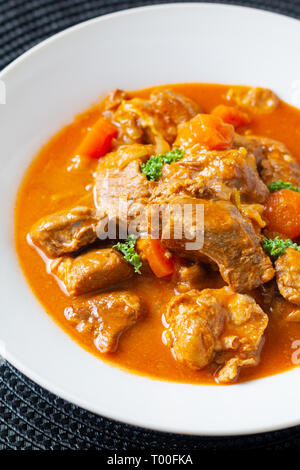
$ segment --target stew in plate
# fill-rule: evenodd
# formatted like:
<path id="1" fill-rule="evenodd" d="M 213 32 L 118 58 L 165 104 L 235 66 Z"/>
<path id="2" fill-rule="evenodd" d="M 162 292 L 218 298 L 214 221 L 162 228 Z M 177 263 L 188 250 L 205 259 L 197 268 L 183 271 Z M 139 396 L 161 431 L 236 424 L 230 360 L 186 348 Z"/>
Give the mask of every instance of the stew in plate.
<path id="1" fill-rule="evenodd" d="M 209 84 L 178 84 L 131 92 L 115 90 L 60 131 L 43 147 L 28 169 L 18 193 L 15 217 L 16 246 L 22 268 L 32 289 L 46 310 L 71 337 L 87 350 L 113 364 L 136 373 L 166 380 L 190 383 L 230 384 L 271 375 L 291 368 L 298 364 L 296 349 L 300 335 L 300 148 L 300 111 L 283 102 L 269 89 Z"/>

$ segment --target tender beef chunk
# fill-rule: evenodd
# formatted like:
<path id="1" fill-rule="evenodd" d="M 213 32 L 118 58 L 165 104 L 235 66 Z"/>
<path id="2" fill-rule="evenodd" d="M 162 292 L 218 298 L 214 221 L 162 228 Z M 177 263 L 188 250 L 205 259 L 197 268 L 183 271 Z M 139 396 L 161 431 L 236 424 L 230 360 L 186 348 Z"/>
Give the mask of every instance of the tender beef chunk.
<path id="1" fill-rule="evenodd" d="M 267 153 L 266 159 L 261 162 L 260 174 L 263 181 L 268 184 L 279 179 L 290 182 L 295 185 L 300 187 L 300 165 L 290 153 L 284 145 L 275 141 L 265 142 L 265 146 Z"/>
<path id="2" fill-rule="evenodd" d="M 153 107 L 149 101 L 139 98 L 135 98 L 127 100 L 123 100 L 110 117 L 112 121 L 119 129 L 119 135 L 116 143 L 120 145 L 125 144 L 154 144 L 157 153 L 167 151 L 170 147 L 165 134 L 163 117 L 155 113 Z"/>
<path id="3" fill-rule="evenodd" d="M 79 255 L 76 257 L 67 256 L 61 257 L 51 262 L 50 267 L 50 272 L 55 275 L 64 285 L 67 291 L 71 295 L 79 295 L 106 288 L 113 287 L 117 284 L 130 278 L 134 272 L 133 267 L 125 261 L 123 256 L 118 252 L 112 249 L 100 249 L 92 250 L 84 254 Z"/>
<path id="4" fill-rule="evenodd" d="M 110 92 L 105 99 L 103 103 L 103 112 L 106 113 L 110 111 L 115 111 L 121 104 L 123 100 L 128 100 L 129 98 L 129 94 L 124 91 L 120 89 L 115 89 Z"/>
<path id="5" fill-rule="evenodd" d="M 238 209 L 231 202 L 200 199 L 178 196 L 165 201 L 171 205 L 170 216 L 162 227 L 162 242 L 169 250 L 179 254 L 180 256 L 193 257 L 199 260 L 208 259 L 216 263 L 225 282 L 229 284 L 234 291 L 241 292 L 250 290 L 269 280 L 274 276 L 274 272 L 271 261 L 262 250 L 259 237 L 255 233 L 252 223 L 242 216 Z M 195 248 L 187 243 L 194 243 L 201 234 L 198 230 L 197 209 L 199 203 L 204 209 L 203 246 Z M 184 227 L 182 235 L 178 231 L 178 227 Z"/>
<path id="6" fill-rule="evenodd" d="M 121 145 L 138 144 L 144 144 L 146 139 L 145 130 L 145 122 L 141 120 L 139 115 L 143 111 L 145 117 L 145 109 L 146 101 L 135 98 L 134 100 L 129 100 L 131 99 L 121 101 L 118 107 L 116 108 L 111 116 L 112 121 L 119 129 L 118 143 Z M 142 111 L 137 112 L 137 107 L 141 107 Z"/>
<path id="7" fill-rule="evenodd" d="M 224 383 L 235 381 L 241 367 L 257 365 L 259 358 L 259 349 L 264 331 L 268 323 L 268 317 L 250 296 L 235 293 L 230 288 L 226 287 L 221 289 L 192 290 L 184 294 L 174 296 L 169 303 L 164 318 L 164 323 L 167 327 L 163 335 L 163 340 L 167 346 L 171 348 L 172 352 L 176 359 L 192 369 L 200 369 L 212 362 L 223 365 L 217 374 L 217 381 Z"/>
<path id="8" fill-rule="evenodd" d="M 140 166 L 144 162 L 152 155 L 154 150 L 153 146 L 135 145 L 129 146 L 121 146 L 117 151 L 107 155 L 99 161 L 96 178 L 96 187 L 95 198 L 99 216 L 106 216 L 110 219 L 115 218 L 118 220 L 120 212 L 125 211 L 127 206 L 127 216 L 129 220 L 138 214 L 140 209 L 146 205 L 151 193 L 151 187 L 153 183 L 149 182 L 144 174 L 140 170 Z"/>
<path id="9" fill-rule="evenodd" d="M 300 305 L 300 252 L 292 248 L 288 248 L 285 253 L 278 258 L 275 264 L 275 268 L 277 284 L 280 292 L 283 297 L 294 304 Z"/>
<path id="10" fill-rule="evenodd" d="M 174 178 L 162 178 L 157 185 L 152 187 L 152 193 L 149 200 L 150 203 L 164 203 L 164 201 L 175 196 L 189 196 L 197 198 L 230 200 L 232 196 L 232 190 L 224 184 L 217 181 L 211 181 L 207 178 L 200 175 L 195 178 L 195 179 L 180 177 L 182 175 L 174 175 Z M 176 165 L 174 163 L 170 166 Z"/>
<path id="11" fill-rule="evenodd" d="M 46 255 L 52 258 L 60 256 L 64 254 L 76 251 L 80 248 L 95 241 L 97 236 L 96 233 L 97 220 L 95 210 L 85 207 L 76 207 L 68 211 L 62 211 L 43 218 L 34 225 L 29 235 L 33 244 L 43 251 Z"/>
<path id="12" fill-rule="evenodd" d="M 215 193 L 215 196 L 221 199 L 230 197 L 234 190 L 238 190 L 242 199 L 246 202 L 263 202 L 269 193 L 267 188 L 258 175 L 254 157 L 243 148 L 224 151 L 209 151 L 201 149 L 197 150 L 193 149 L 191 152 L 187 152 L 183 159 L 171 165 L 165 165 L 163 171 L 161 179 L 166 183 L 186 180 L 189 185 L 192 180 L 195 185 L 199 180 L 199 187 L 201 188 L 205 182 L 210 191 Z"/>
<path id="13" fill-rule="evenodd" d="M 210 296 L 209 302 L 201 301 L 200 291 L 193 290 L 183 294 L 177 295 L 171 299 L 167 306 L 166 312 L 164 316 L 163 322 L 167 327 L 163 334 L 163 340 L 166 345 L 171 348 L 172 352 L 176 359 L 193 369 L 199 369 L 205 366 L 213 360 L 213 355 L 215 347 L 215 341 L 220 335 L 224 327 L 225 313 L 214 297 Z"/>
<path id="14" fill-rule="evenodd" d="M 180 95 L 167 90 L 156 91 L 152 93 L 149 100 L 138 98 L 131 98 L 120 90 L 117 90 L 106 99 L 104 114 L 114 122 L 119 128 L 119 136 L 116 144 L 154 144 L 157 153 L 169 150 L 170 146 L 175 140 L 177 133 L 177 126 L 184 121 L 188 120 L 200 111 L 199 106 L 190 100 Z"/>
<path id="15" fill-rule="evenodd" d="M 233 87 L 229 89 L 227 95 L 227 99 L 233 102 L 244 109 L 257 114 L 269 113 L 274 111 L 278 105 L 279 99 L 272 90 L 258 87 L 254 87 L 249 89 L 249 90 L 238 87 Z"/>
<path id="16" fill-rule="evenodd" d="M 137 296 L 125 291 L 116 291 L 108 294 L 102 294 L 89 298 L 80 298 L 75 300 L 70 306 L 65 309 L 65 317 L 76 325 L 77 330 L 80 332 L 91 331 L 94 337 L 94 343 L 101 353 L 113 352 L 117 349 L 119 339 L 122 333 L 136 322 L 143 312 L 143 309 L 140 300 Z"/>
<path id="17" fill-rule="evenodd" d="M 244 147 L 255 156 L 258 167 L 259 173 L 265 184 L 269 184 L 273 181 L 281 180 L 289 182 L 297 186 L 300 186 L 300 165 L 283 144 L 274 140 L 257 136 L 240 136 L 236 133 L 234 143 L 234 147 Z"/>
<path id="18" fill-rule="evenodd" d="M 175 141 L 177 134 L 177 126 L 191 119 L 197 114 L 201 112 L 201 109 L 199 105 L 193 101 L 181 95 L 170 90 L 155 90 L 150 97 L 150 102 L 153 107 L 155 112 L 161 118 L 161 125 L 165 139 L 171 144 Z"/>
<path id="19" fill-rule="evenodd" d="M 259 165 L 261 161 L 265 159 L 267 155 L 265 147 L 263 144 L 264 138 L 258 136 L 248 135 L 242 135 L 235 133 L 232 147 L 238 149 L 242 147 L 246 148 L 249 154 L 252 154 L 255 158 L 256 164 Z"/>

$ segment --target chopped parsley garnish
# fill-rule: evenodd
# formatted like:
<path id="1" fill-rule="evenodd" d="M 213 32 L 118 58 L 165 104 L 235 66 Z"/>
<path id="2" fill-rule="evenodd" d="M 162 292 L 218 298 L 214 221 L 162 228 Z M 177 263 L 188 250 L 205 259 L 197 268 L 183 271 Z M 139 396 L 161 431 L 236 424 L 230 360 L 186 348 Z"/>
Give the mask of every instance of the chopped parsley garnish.
<path id="1" fill-rule="evenodd" d="M 277 180 L 279 181 L 274 181 L 268 185 L 268 188 L 271 193 L 277 192 L 278 191 L 282 189 L 287 189 L 292 190 L 298 192 L 300 192 L 300 188 L 292 185 L 293 184 L 289 182 L 285 182 L 281 180 Z"/>
<path id="2" fill-rule="evenodd" d="M 141 171 L 147 176 L 148 180 L 154 181 L 158 179 L 161 175 L 162 169 L 165 164 L 170 164 L 179 161 L 184 155 L 184 151 L 176 147 L 174 150 L 161 154 L 154 155 L 149 158 L 149 160 L 141 165 Z"/>
<path id="3" fill-rule="evenodd" d="M 282 240 L 277 236 L 273 239 L 271 239 L 263 238 L 263 248 L 269 255 L 275 259 L 280 255 L 285 253 L 286 249 L 291 248 L 296 249 L 294 250 L 300 251 L 300 246 L 295 243 L 293 243 L 290 239 Z"/>
<path id="4" fill-rule="evenodd" d="M 137 236 L 132 234 L 129 234 L 125 242 L 118 242 L 115 246 L 114 244 L 113 248 L 118 250 L 124 255 L 124 259 L 128 262 L 134 266 L 134 269 L 136 273 L 141 274 L 140 269 L 142 265 L 142 263 L 141 259 L 139 255 L 135 250 L 136 240 L 137 242 Z"/>

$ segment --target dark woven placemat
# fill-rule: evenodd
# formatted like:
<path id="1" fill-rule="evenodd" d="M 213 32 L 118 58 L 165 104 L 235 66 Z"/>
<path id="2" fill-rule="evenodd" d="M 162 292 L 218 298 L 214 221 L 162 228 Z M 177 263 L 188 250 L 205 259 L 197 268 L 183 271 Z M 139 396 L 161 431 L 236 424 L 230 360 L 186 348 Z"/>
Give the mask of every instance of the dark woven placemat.
<path id="1" fill-rule="evenodd" d="M 193 437 L 158 433 L 137 428 L 106 419 L 79 408 L 53 395 L 32 382 L 6 362 L 0 368 L 0 450 L 42 450 L 57 449 L 72 450 L 76 449 L 111 450 L 140 450 L 183 451 L 200 450 L 256 449 L 263 448 L 271 450 L 300 449 L 300 426 L 291 429 L 251 436 L 218 438 L 204 437 Z M 82 0 L 0 0 L 0 70 L 6 65 L 26 50 L 42 40 L 74 24 L 96 16 L 131 7 L 170 2 L 164 1 Z M 217 2 L 251 6 L 289 15 L 300 19 L 300 1 L 252 0 L 248 1 L 233 1 Z"/>

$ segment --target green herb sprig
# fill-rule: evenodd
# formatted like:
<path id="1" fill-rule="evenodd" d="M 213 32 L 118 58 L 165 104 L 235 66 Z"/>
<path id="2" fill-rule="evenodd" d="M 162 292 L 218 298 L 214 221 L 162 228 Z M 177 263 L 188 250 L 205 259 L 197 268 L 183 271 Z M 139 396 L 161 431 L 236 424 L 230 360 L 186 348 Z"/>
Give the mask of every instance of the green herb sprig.
<path id="1" fill-rule="evenodd" d="M 268 188 L 271 193 L 277 192 L 278 191 L 282 189 L 287 189 L 292 190 L 298 192 L 300 192 L 300 188 L 292 185 L 293 184 L 289 182 L 285 182 L 281 180 L 277 180 L 279 181 L 274 181 L 268 185 Z"/>
<path id="2" fill-rule="evenodd" d="M 271 239 L 263 238 L 263 248 L 273 259 L 277 259 L 279 255 L 284 254 L 286 250 L 286 249 L 291 248 L 296 249 L 294 250 L 300 251 L 300 246 L 295 243 L 293 243 L 291 239 L 282 240 L 277 236 L 273 239 Z"/>
<path id="3" fill-rule="evenodd" d="M 137 239 L 137 235 L 129 234 L 125 242 L 119 242 L 113 246 L 113 248 L 118 250 L 119 251 L 124 255 L 124 259 L 128 262 L 134 266 L 134 269 L 136 273 L 141 274 L 140 269 L 142 265 L 142 263 L 141 259 L 139 255 L 135 250 L 136 243 Z"/>
<path id="4" fill-rule="evenodd" d="M 148 180 L 153 181 L 157 180 L 160 176 L 162 172 L 162 169 L 165 164 L 170 164 L 179 161 L 184 155 L 184 151 L 176 147 L 174 150 L 161 154 L 154 155 L 149 158 L 149 160 L 141 165 L 141 171 L 147 176 Z"/>

